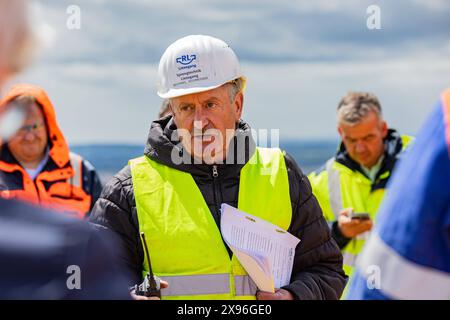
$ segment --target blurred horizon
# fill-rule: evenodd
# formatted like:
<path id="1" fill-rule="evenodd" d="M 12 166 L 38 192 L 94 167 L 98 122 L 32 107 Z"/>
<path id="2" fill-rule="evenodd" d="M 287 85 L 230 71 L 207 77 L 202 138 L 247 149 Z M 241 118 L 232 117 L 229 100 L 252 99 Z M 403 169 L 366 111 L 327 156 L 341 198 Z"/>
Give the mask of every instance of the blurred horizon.
<path id="1" fill-rule="evenodd" d="M 95 167 L 99 174 L 103 183 L 106 183 L 111 177 L 125 166 L 128 160 L 143 155 L 144 148 L 144 144 L 72 144 L 70 147 L 71 151 L 78 153 L 91 163 Z M 308 173 L 322 166 L 328 158 L 333 157 L 338 145 L 338 140 L 302 140 L 302 141 L 288 140 L 280 141 L 280 148 L 290 154 L 296 161 L 303 172 Z"/>

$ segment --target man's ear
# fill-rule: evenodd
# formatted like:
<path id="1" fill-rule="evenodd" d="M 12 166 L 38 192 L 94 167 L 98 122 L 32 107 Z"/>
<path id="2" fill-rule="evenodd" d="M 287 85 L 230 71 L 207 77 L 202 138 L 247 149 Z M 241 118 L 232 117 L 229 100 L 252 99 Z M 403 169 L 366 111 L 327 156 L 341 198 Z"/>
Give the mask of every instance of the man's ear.
<path id="1" fill-rule="evenodd" d="M 338 132 L 342 139 L 343 132 L 339 124 L 338 123 L 337 130 Z"/>
<path id="2" fill-rule="evenodd" d="M 382 134 L 383 139 L 386 138 L 386 137 L 388 133 L 388 126 L 386 122 L 386 121 L 383 120 L 381 124 L 381 128 Z"/>
<path id="3" fill-rule="evenodd" d="M 243 108 L 243 103 L 244 97 L 242 92 L 238 92 L 235 97 L 233 107 L 235 108 L 234 112 L 235 110 L 236 122 L 237 122 L 241 119 Z"/>

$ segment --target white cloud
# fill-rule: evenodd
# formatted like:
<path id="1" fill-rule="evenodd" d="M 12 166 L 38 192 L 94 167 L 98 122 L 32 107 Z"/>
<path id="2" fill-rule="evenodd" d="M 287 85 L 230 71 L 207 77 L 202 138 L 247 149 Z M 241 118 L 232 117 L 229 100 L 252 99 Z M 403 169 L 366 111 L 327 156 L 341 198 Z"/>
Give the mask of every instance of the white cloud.
<path id="1" fill-rule="evenodd" d="M 449 5 L 448 0 L 413 0 L 414 3 L 421 6 L 426 9 L 433 12 L 438 12 L 446 10 L 448 11 L 449 7 Z"/>

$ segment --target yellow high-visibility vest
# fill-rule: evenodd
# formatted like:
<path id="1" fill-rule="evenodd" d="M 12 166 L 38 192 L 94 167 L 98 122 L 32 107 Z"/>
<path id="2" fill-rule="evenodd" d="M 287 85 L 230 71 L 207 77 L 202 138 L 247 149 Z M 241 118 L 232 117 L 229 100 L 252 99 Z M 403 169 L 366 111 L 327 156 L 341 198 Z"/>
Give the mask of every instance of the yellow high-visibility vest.
<path id="1" fill-rule="evenodd" d="M 256 286 L 234 255 L 230 258 L 216 223 L 198 187 L 190 174 L 158 163 L 145 156 L 131 160 L 130 164 L 140 232 L 144 232 L 149 249 L 153 273 L 169 283 L 169 288 L 162 290 L 162 299 L 255 299 Z M 285 230 L 289 228 L 292 216 L 292 209 L 290 197 L 288 176 L 283 153 L 280 149 L 258 148 L 241 170 L 239 186 L 238 209 L 266 220 Z M 144 259 L 142 274 L 146 275 L 149 269 L 147 259 Z"/>
<path id="2" fill-rule="evenodd" d="M 325 170 L 317 174 L 313 172 L 308 177 L 312 185 L 313 193 L 317 199 L 323 212 L 325 218 L 330 226 L 337 220 L 340 211 L 345 208 L 353 208 L 354 212 L 368 212 L 371 218 L 375 223 L 377 212 L 387 190 L 383 188 L 372 190 L 372 181 L 361 173 L 357 171 L 352 170 L 344 165 L 337 162 L 332 158 L 327 161 Z M 352 239 L 341 251 L 343 255 L 343 267 L 346 274 L 351 278 L 357 258 L 369 236 L 369 231 Z M 402 134 L 403 150 L 412 142 L 413 138 Z M 385 171 L 379 178 L 384 179 L 390 176 L 391 172 Z M 346 291 L 342 296 L 345 297 Z"/>

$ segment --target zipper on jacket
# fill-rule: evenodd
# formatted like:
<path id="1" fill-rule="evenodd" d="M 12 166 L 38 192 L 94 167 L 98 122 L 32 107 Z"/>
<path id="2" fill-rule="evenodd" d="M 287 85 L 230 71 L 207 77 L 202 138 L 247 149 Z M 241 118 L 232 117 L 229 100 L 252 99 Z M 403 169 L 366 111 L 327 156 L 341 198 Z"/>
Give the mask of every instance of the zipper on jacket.
<path id="1" fill-rule="evenodd" d="M 220 185 L 218 169 L 217 170 L 217 165 L 213 165 L 212 168 L 213 183 L 213 187 L 214 199 L 217 210 L 220 212 L 220 207 L 222 202 L 222 198 Z"/>
<path id="2" fill-rule="evenodd" d="M 217 217 L 218 221 L 216 221 L 217 225 L 220 231 L 220 229 L 221 204 L 223 201 L 221 191 L 221 183 L 219 178 L 219 174 L 218 170 L 217 165 L 213 165 L 212 168 L 213 186 L 214 200 L 218 216 Z M 231 261 L 233 254 L 231 250 L 228 245 L 224 242 L 223 242 L 226 249 L 228 253 L 230 260 Z"/>

